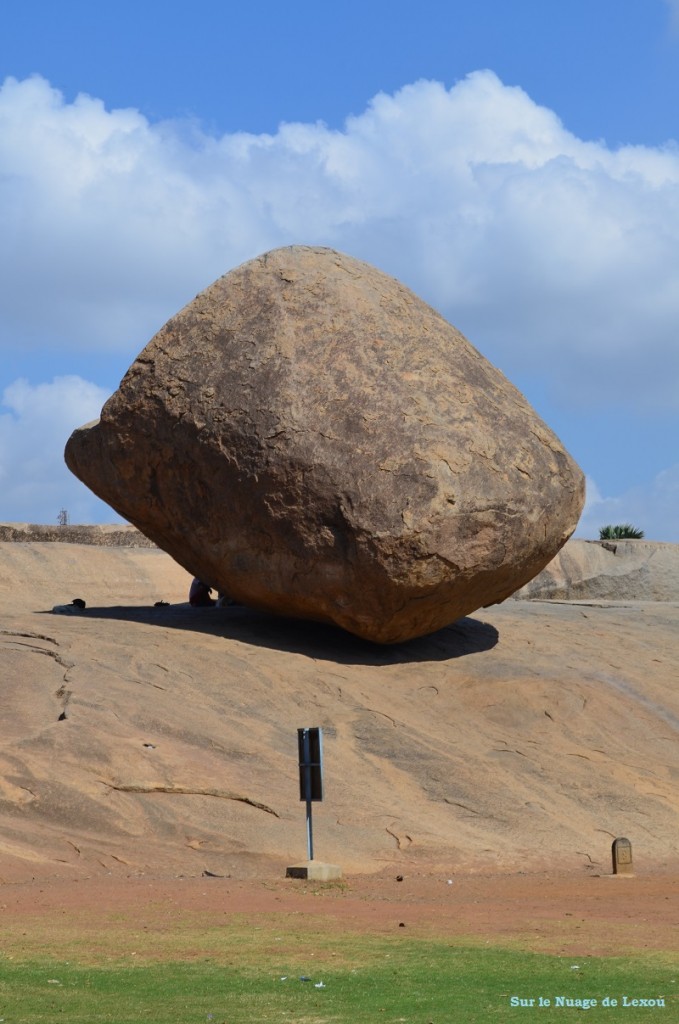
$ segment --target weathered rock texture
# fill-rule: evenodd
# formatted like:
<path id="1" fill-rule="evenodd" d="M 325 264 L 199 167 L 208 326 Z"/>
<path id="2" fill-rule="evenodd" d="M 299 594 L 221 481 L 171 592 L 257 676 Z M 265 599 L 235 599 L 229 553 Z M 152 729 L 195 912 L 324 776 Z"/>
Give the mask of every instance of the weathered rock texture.
<path id="1" fill-rule="evenodd" d="M 674 544 L 631 539 L 596 541 L 571 539 L 545 569 L 514 595 L 517 599 L 540 600 L 594 600 L 679 602 L 679 545 Z"/>
<path id="2" fill-rule="evenodd" d="M 90 544 L 98 546 L 133 547 L 154 547 L 154 543 L 146 536 L 130 525 L 56 525 L 13 523 L 0 523 L 0 542 L 17 542 L 21 543 L 38 542 L 55 542 L 71 544 Z"/>
<path id="3" fill-rule="evenodd" d="M 134 362 L 97 422 L 75 431 L 65 448 L 67 465 L 90 488 L 191 572 L 250 606 L 284 615 L 334 622 L 358 635 L 381 642 L 394 642 L 430 632 L 474 610 L 506 598 L 545 567 L 574 530 L 582 508 L 584 490 L 582 472 L 516 389 L 438 314 L 398 282 L 366 264 L 326 248 L 292 247 L 265 254 L 219 279 L 162 328 Z"/>

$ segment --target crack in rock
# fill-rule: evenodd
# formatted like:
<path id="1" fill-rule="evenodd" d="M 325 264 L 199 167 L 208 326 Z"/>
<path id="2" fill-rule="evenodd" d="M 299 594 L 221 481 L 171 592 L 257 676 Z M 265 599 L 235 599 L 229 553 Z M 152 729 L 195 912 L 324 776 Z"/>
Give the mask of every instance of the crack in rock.
<path id="1" fill-rule="evenodd" d="M 65 670 L 63 678 L 67 682 L 68 672 L 75 667 L 75 663 L 66 659 L 57 651 L 47 650 L 34 644 L 25 643 L 24 640 L 41 640 L 59 646 L 58 641 L 50 636 L 29 632 L 16 632 L 0 628 L 0 636 L 9 637 L 9 641 L 3 641 L 6 647 L 21 651 L 43 655 L 51 658 Z"/>
<path id="2" fill-rule="evenodd" d="M 195 788 L 181 785 L 167 784 L 147 785 L 132 783 L 116 783 L 100 780 L 103 785 L 115 791 L 134 794 L 148 794 L 161 793 L 173 795 L 192 795 L 207 796 L 241 802 L 279 818 L 280 814 L 267 805 L 243 795 L 224 790 L 213 788 Z"/>

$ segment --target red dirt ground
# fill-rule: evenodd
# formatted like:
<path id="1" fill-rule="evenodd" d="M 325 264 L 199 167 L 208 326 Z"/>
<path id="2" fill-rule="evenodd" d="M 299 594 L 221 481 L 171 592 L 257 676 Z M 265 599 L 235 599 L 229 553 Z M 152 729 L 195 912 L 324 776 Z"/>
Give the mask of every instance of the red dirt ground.
<path id="1" fill-rule="evenodd" d="M 5 943 L 37 932 L 56 937 L 73 923 L 85 942 L 106 924 L 106 933 L 115 946 L 115 933 L 142 936 L 164 927 L 180 934 L 184 924 L 195 938 L 196 929 L 224 926 L 233 915 L 243 915 L 253 924 L 280 926 L 286 916 L 298 926 L 301 913 L 309 929 L 387 936 L 405 928 L 407 937 L 439 937 L 458 942 L 510 944 L 534 951 L 575 956 L 610 955 L 656 951 L 676 952 L 679 945 L 679 875 L 651 874 L 628 878 L 605 875 L 558 874 L 460 875 L 449 880 L 439 873 L 406 875 L 400 882 L 391 871 L 375 875 L 352 876 L 341 883 L 312 883 L 272 876 L 260 880 L 204 877 L 154 879 L 149 877 L 36 881 L 3 885 L 0 898 Z M 140 955 L 154 957 L 154 949 L 137 946 Z"/>

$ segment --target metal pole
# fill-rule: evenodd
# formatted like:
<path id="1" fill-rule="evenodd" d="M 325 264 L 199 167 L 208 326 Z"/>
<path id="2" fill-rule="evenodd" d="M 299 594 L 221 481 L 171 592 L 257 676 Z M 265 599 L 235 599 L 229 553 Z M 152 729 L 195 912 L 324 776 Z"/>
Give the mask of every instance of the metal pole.
<path id="1" fill-rule="evenodd" d="M 312 817 L 312 770 L 311 763 L 310 742 L 308 730 L 304 730 L 303 739 L 304 783 L 306 806 L 307 853 L 309 862 L 313 860 L 313 840 Z"/>
<path id="2" fill-rule="evenodd" d="M 313 861 L 313 840 L 312 817 L 312 803 L 310 799 L 307 799 L 306 804 L 306 816 L 307 838 L 308 861 Z"/>

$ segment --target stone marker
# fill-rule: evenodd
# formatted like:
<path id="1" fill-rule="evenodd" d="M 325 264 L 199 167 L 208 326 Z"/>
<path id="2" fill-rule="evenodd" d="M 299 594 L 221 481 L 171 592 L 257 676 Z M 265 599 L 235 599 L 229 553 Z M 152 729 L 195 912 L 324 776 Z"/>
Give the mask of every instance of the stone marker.
<path id="1" fill-rule="evenodd" d="M 430 633 L 481 607 L 504 600 L 538 573 L 554 556 L 575 529 L 584 503 L 584 474 L 514 386 L 443 317 L 396 280 L 369 265 L 330 249 L 291 245 L 256 258 L 217 280 L 167 323 L 141 352 L 96 422 L 74 431 L 64 453 L 69 468 L 106 502 L 200 580 L 249 607 L 284 616 L 334 623 L 368 640 L 390 644 Z"/>
<path id="2" fill-rule="evenodd" d="M 612 844 L 612 853 L 613 875 L 625 875 L 629 876 L 634 874 L 632 856 L 632 849 L 630 840 L 624 837 L 620 837 L 615 839 Z"/>

